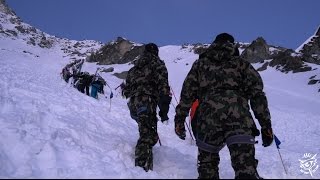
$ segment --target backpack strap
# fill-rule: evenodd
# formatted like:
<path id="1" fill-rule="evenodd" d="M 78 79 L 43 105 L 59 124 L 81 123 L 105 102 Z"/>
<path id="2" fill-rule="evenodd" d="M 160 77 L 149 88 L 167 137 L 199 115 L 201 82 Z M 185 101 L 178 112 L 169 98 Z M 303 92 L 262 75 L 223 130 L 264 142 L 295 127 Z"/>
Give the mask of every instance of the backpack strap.
<path id="1" fill-rule="evenodd" d="M 220 150 L 224 148 L 226 144 L 225 143 L 220 146 L 214 146 L 206 143 L 202 141 L 197 138 L 196 141 L 196 145 L 197 145 L 199 149 L 212 153 L 219 153 Z"/>

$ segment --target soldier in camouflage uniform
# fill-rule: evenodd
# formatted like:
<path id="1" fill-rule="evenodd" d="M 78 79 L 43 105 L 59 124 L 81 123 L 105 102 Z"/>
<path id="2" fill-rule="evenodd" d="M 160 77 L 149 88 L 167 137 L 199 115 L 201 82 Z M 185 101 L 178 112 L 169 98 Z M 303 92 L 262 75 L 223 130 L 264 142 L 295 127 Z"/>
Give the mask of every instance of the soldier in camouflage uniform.
<path id="1" fill-rule="evenodd" d="M 223 33 L 217 36 L 215 40 L 201 57 L 195 61 L 183 84 L 181 92 L 181 100 L 176 108 L 175 123 L 175 131 L 179 138 L 185 140 L 185 131 L 184 122 L 193 101 L 197 98 L 199 99 L 196 142 L 198 147 L 198 167 L 199 179 L 205 178 L 210 178 L 219 179 L 219 152 L 226 144 L 229 150 L 236 179 L 258 179 L 257 166 L 258 162 L 255 158 L 254 138 L 260 134 L 251 115 L 248 100 L 256 119 L 258 120 L 261 127 L 263 146 L 267 147 L 272 143 L 273 137 L 270 114 L 266 97 L 263 91 L 263 83 L 261 77 L 251 64 L 237 56 L 237 49 L 232 36 L 226 33 Z"/>
<path id="2" fill-rule="evenodd" d="M 125 85 L 122 85 L 123 94 L 126 98 L 130 98 L 128 105 L 131 117 L 138 123 L 139 131 L 139 136 L 135 151 L 135 165 L 144 168 L 145 171 L 152 170 L 153 166 L 153 158 L 152 149 L 159 139 L 157 131 L 157 116 L 156 109 L 158 104 L 161 111 L 162 111 L 160 115 L 162 119 L 167 119 L 167 114 L 169 109 L 169 105 L 171 101 L 170 92 L 170 88 L 168 82 L 168 73 L 165 64 L 158 56 L 158 46 L 152 43 L 150 43 L 145 46 L 145 50 L 142 56 L 134 62 L 134 67 L 130 69 L 127 75 Z"/>

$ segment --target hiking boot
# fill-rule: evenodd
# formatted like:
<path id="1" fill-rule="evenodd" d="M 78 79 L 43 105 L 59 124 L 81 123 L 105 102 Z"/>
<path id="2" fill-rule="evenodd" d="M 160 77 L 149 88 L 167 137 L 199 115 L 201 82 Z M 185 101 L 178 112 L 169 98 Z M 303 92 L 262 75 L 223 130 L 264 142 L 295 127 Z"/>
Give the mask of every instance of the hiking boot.
<path id="1" fill-rule="evenodd" d="M 139 166 L 142 167 L 147 173 L 149 170 L 153 170 L 153 158 L 152 149 L 150 150 L 148 150 L 146 154 L 147 154 L 147 155 L 146 159 L 141 160 L 140 158 L 140 160 L 136 159 L 135 162 L 135 166 Z"/>

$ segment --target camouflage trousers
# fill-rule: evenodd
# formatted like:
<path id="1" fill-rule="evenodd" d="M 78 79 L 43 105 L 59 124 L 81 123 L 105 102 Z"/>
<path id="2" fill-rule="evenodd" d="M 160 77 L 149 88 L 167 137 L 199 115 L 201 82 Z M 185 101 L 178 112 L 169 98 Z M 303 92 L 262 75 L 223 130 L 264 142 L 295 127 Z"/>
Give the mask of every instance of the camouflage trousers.
<path id="1" fill-rule="evenodd" d="M 232 166 L 234 170 L 235 174 L 235 179 L 258 179 L 259 177 L 256 169 L 257 169 L 258 160 L 255 159 L 255 151 L 254 144 L 233 144 L 228 147 L 230 153 Z M 198 167 L 199 179 L 219 179 L 219 170 L 218 166 L 220 161 L 219 152 L 215 153 L 205 151 L 199 148 L 198 151 Z M 222 146 L 226 138 L 238 134 L 247 135 L 251 135 L 251 130 L 246 130 L 240 129 L 232 130 L 232 128 L 226 128 L 231 131 L 211 131 L 205 134 L 205 142 L 211 145 L 216 146 Z"/>
<path id="2" fill-rule="evenodd" d="M 136 96 L 131 98 L 128 104 L 130 111 L 131 117 L 136 120 L 138 124 L 139 132 L 139 138 L 135 150 L 135 166 L 139 166 L 143 168 L 147 171 L 153 169 L 153 155 L 152 150 L 153 146 L 157 143 L 159 139 L 157 131 L 157 127 L 156 106 L 157 106 L 156 101 L 149 96 Z"/>

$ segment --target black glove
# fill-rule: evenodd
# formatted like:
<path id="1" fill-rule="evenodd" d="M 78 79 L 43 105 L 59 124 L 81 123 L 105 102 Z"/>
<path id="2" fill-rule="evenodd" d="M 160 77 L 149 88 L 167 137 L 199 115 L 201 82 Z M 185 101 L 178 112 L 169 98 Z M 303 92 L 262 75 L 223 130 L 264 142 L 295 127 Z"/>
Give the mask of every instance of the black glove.
<path id="1" fill-rule="evenodd" d="M 184 123 L 184 119 L 179 119 L 179 117 L 175 116 L 174 123 L 175 121 L 175 132 L 180 139 L 185 140 L 186 134 L 185 126 Z"/>
<path id="2" fill-rule="evenodd" d="M 120 87 L 122 91 L 125 87 L 125 83 L 121 83 L 120 86 Z"/>
<path id="3" fill-rule="evenodd" d="M 262 136 L 262 140 L 263 144 L 261 144 L 265 147 L 267 147 L 271 145 L 273 141 L 273 133 L 272 128 L 262 128 L 261 131 Z"/>
<path id="4" fill-rule="evenodd" d="M 164 95 L 160 96 L 158 104 L 160 110 L 159 113 L 160 118 L 161 116 L 161 121 L 163 122 L 169 119 L 167 115 L 167 114 L 169 110 L 169 106 L 171 102 L 172 98 L 171 96 L 167 95 Z"/>
<path id="5" fill-rule="evenodd" d="M 169 116 L 168 118 L 167 114 L 163 114 L 162 111 L 159 111 L 159 115 L 161 119 L 162 124 L 163 122 L 169 120 Z"/>
<path id="6" fill-rule="evenodd" d="M 250 130 L 252 130 L 252 136 L 259 136 L 260 135 L 260 131 L 255 127 L 254 127 Z"/>
<path id="7" fill-rule="evenodd" d="M 129 86 L 127 85 L 129 84 L 122 83 L 121 86 L 121 93 L 123 98 L 129 98 L 131 93 L 130 91 L 133 89 Z"/>

